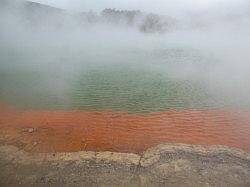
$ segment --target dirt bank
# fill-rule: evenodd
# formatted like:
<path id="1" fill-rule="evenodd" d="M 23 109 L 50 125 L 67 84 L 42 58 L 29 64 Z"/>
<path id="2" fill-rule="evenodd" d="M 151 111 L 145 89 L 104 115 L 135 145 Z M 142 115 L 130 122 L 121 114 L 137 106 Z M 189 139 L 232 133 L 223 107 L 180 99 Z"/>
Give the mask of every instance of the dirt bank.
<path id="1" fill-rule="evenodd" d="M 183 186 L 187 187 L 200 186 L 233 186 L 237 187 L 242 186 L 250 186 L 250 155 L 242 151 L 221 146 L 205 146 L 178 144 L 165 144 L 149 149 L 140 155 L 128 153 L 94 152 L 56 153 L 29 153 L 12 146 L 0 146 L 0 186 L 97 186 Z"/>
<path id="2" fill-rule="evenodd" d="M 133 114 L 124 112 L 104 111 L 97 112 L 75 111 L 63 111 L 33 110 L 19 111 L 12 107 L 2 105 L 0 108 L 0 145 L 14 145 L 27 151 L 32 152 L 68 152 L 85 150 L 90 151 L 103 151 L 126 152 L 140 153 L 153 146 L 163 143 L 211 144 L 212 145 L 216 144 L 239 148 L 250 152 L 250 112 L 227 111 L 217 110 L 170 110 L 159 112 L 143 114 Z"/>

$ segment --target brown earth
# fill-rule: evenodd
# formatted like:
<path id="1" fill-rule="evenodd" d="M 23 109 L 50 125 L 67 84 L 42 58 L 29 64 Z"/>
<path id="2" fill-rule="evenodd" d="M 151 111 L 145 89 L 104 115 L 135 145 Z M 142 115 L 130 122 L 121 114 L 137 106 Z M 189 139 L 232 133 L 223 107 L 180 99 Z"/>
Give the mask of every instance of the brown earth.
<path id="1" fill-rule="evenodd" d="M 169 110 L 161 112 L 142 114 L 134 114 L 123 112 L 104 111 L 100 112 L 70 111 L 29 110 L 21 111 L 6 105 L 0 105 L 0 145 L 14 145 L 27 151 L 32 152 L 71 152 L 83 150 L 100 151 L 131 152 L 136 153 L 140 153 L 153 146 L 163 143 L 211 144 L 217 144 L 240 148 L 246 151 L 250 152 L 250 112 L 243 112 L 215 110 Z"/>

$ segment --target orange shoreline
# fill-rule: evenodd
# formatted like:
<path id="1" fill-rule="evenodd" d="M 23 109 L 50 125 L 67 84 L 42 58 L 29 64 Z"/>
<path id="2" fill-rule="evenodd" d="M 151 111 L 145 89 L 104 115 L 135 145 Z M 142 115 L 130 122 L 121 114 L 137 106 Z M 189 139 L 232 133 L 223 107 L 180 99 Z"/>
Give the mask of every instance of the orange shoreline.
<path id="1" fill-rule="evenodd" d="M 101 151 L 129 152 L 140 153 L 148 148 L 161 143 L 176 143 L 199 144 L 219 144 L 239 148 L 244 150 L 250 152 L 250 112 L 240 112 L 217 110 L 170 110 L 146 114 L 132 114 L 124 112 L 105 111 L 99 112 L 73 111 L 61 111 L 35 110 L 19 111 L 11 107 L 1 105 L 0 110 L 0 144 L 6 144 L 15 145 L 23 148 L 28 151 L 35 152 L 69 152 L 82 150 Z"/>

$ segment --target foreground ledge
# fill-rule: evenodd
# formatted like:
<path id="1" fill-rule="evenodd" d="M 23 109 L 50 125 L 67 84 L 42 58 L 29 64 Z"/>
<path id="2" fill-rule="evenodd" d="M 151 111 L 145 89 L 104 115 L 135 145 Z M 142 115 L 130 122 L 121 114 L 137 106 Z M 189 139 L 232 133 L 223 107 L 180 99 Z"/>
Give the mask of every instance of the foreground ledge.
<path id="1" fill-rule="evenodd" d="M 88 152 L 84 151 L 69 153 L 29 153 L 12 146 L 0 146 L 0 186 L 186 186 L 250 186 L 250 154 L 237 149 L 234 149 L 223 146 L 207 146 L 179 144 L 164 144 L 149 149 L 140 155 L 129 153 L 95 152 Z"/>

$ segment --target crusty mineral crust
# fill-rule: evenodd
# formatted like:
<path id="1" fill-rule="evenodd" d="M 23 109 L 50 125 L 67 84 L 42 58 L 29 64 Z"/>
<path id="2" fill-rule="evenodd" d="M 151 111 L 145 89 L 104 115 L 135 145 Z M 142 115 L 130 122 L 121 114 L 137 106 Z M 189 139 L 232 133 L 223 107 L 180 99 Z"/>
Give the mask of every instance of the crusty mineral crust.
<path id="1" fill-rule="evenodd" d="M 0 186 L 186 186 L 250 186 L 250 154 L 243 151 L 222 146 L 189 145 L 183 144 L 164 144 L 149 149 L 140 155 L 129 153 L 95 152 L 84 152 L 86 151 L 67 153 L 29 153 L 12 146 L 0 146 Z"/>

